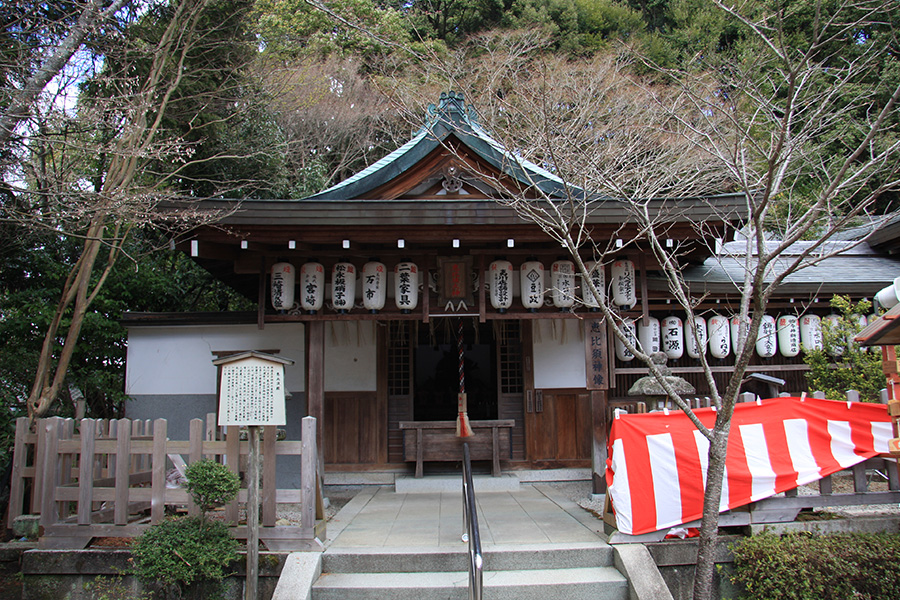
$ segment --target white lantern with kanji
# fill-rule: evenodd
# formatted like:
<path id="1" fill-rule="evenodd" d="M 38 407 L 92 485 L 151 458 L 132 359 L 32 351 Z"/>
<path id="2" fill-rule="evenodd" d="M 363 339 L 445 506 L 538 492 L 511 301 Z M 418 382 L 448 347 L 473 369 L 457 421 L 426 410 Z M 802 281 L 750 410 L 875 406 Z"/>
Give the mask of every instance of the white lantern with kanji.
<path id="1" fill-rule="evenodd" d="M 840 325 L 841 321 L 840 315 L 833 313 L 825 316 L 823 319 L 823 326 L 830 327 L 830 331 L 835 332 Z M 832 344 L 827 350 L 828 354 L 833 357 L 841 357 L 844 353 L 845 349 L 842 345 L 836 344 Z"/>
<path id="2" fill-rule="evenodd" d="M 626 259 L 619 259 L 614 262 L 611 267 L 611 278 L 613 301 L 615 305 L 623 308 L 630 309 L 636 304 L 635 271 L 634 263 Z"/>
<path id="3" fill-rule="evenodd" d="M 356 284 L 356 268 L 352 263 L 346 262 L 337 262 L 332 269 L 332 302 L 335 309 L 340 313 L 345 313 L 352 309 L 355 300 Z"/>
<path id="4" fill-rule="evenodd" d="M 682 318 L 671 315 L 662 320 L 662 348 L 669 359 L 678 359 L 682 357 L 684 353 L 684 330 Z"/>
<path id="5" fill-rule="evenodd" d="M 602 263 L 595 261 L 589 261 L 585 263 L 585 267 L 589 275 L 590 281 L 601 295 L 605 293 L 605 275 Z M 587 278 L 582 275 L 582 295 L 584 304 L 591 309 L 597 309 L 600 305 L 596 298 L 590 289 Z"/>
<path id="6" fill-rule="evenodd" d="M 575 297 L 575 285 L 574 262 L 567 260 L 558 260 L 552 263 L 550 276 L 551 296 L 554 304 L 557 308 L 564 309 L 570 308 L 574 305 Z"/>
<path id="7" fill-rule="evenodd" d="M 387 274 L 385 265 L 376 259 L 372 259 L 363 266 L 361 278 L 362 288 L 362 299 L 364 307 L 371 312 L 375 313 L 383 309 L 385 304 L 387 281 Z"/>
<path id="8" fill-rule="evenodd" d="M 301 266 L 300 275 L 300 283 L 301 293 L 300 300 L 301 308 L 311 314 L 314 314 L 322 308 L 324 302 L 325 280 L 324 268 L 322 264 L 314 261 L 305 263 Z"/>
<path id="9" fill-rule="evenodd" d="M 823 340 L 821 326 L 821 319 L 818 315 L 812 314 L 807 314 L 800 317 L 800 330 L 801 344 L 804 352 L 823 349 Z"/>
<path id="10" fill-rule="evenodd" d="M 644 353 L 649 354 L 659 352 L 661 347 L 660 342 L 661 332 L 659 320 L 653 316 L 646 318 L 642 318 L 638 327 L 638 335 L 641 348 Z"/>
<path id="11" fill-rule="evenodd" d="M 799 319 L 793 315 L 780 315 L 777 320 L 777 336 L 779 352 L 784 357 L 791 358 L 797 356 L 800 350 L 800 330 Z"/>
<path id="12" fill-rule="evenodd" d="M 534 312 L 542 306 L 544 302 L 544 269 L 543 264 L 539 261 L 532 259 L 523 263 L 520 268 L 520 276 L 521 298 L 523 306 L 530 311 Z"/>
<path id="13" fill-rule="evenodd" d="M 490 300 L 492 307 L 502 313 L 506 312 L 512 305 L 513 292 L 512 288 L 513 274 L 513 266 L 509 261 L 502 259 L 497 259 L 490 263 L 488 277 Z"/>
<path id="14" fill-rule="evenodd" d="M 770 315 L 763 315 L 759 326 L 755 348 L 758 355 L 763 358 L 770 358 L 775 355 L 777 348 L 777 341 L 776 322 L 775 318 Z"/>
<path id="15" fill-rule="evenodd" d="M 694 359 L 698 359 L 706 352 L 709 339 L 708 333 L 707 322 L 703 317 L 695 316 L 693 324 L 689 318 L 685 323 L 686 327 L 685 335 L 686 341 L 686 350 L 689 356 Z M 696 329 L 696 340 L 694 333 Z"/>
<path id="16" fill-rule="evenodd" d="M 615 339 L 615 349 L 616 355 L 619 360 L 627 362 L 632 361 L 635 357 L 634 355 L 617 336 Z M 635 331 L 635 325 L 633 321 L 629 320 L 625 320 L 622 324 L 621 328 L 626 337 L 633 346 L 636 346 L 638 342 Z"/>
<path id="17" fill-rule="evenodd" d="M 711 355 L 719 360 L 725 358 L 731 353 L 731 341 L 729 324 L 729 320 L 721 315 L 715 314 L 708 320 L 709 340 L 709 347 Z"/>
<path id="18" fill-rule="evenodd" d="M 749 329 L 749 323 L 739 316 L 733 316 L 730 320 L 730 325 L 731 347 L 736 355 L 741 353 L 743 348 L 740 337 L 743 328 L 744 335 L 746 336 Z"/>
<path id="19" fill-rule="evenodd" d="M 271 300 L 273 308 L 279 311 L 285 311 L 291 309 L 294 303 L 295 271 L 292 264 L 285 262 L 278 262 L 273 265 L 271 271 Z"/>
<path id="20" fill-rule="evenodd" d="M 418 299 L 419 275 L 417 265 L 409 261 L 403 261 L 395 265 L 394 272 L 395 304 L 404 314 L 409 313 L 417 307 Z"/>

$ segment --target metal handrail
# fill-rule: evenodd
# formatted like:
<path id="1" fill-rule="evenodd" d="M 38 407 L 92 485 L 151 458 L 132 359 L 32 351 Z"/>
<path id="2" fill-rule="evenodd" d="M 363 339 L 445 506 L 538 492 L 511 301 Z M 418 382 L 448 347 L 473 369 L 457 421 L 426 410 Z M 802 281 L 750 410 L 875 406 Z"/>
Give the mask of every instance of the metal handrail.
<path id="1" fill-rule="evenodd" d="M 477 516 L 471 466 L 470 452 L 468 444 L 464 442 L 463 447 L 463 531 L 462 540 L 468 542 L 468 596 L 469 600 L 482 600 L 483 564 L 483 556 L 481 546 L 480 534 Z"/>

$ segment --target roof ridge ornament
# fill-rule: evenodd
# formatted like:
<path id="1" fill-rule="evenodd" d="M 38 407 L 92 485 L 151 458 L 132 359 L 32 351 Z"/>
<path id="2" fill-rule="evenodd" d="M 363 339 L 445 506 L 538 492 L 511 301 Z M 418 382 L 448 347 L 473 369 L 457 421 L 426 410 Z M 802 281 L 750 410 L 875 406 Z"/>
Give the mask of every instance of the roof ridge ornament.
<path id="1" fill-rule="evenodd" d="M 478 118 L 477 113 L 473 105 L 465 103 L 464 94 L 455 92 L 455 91 L 441 92 L 438 105 L 430 104 L 427 108 L 426 126 L 432 126 L 444 115 L 450 122 L 454 121 L 461 120 L 470 126 L 478 126 Z"/>

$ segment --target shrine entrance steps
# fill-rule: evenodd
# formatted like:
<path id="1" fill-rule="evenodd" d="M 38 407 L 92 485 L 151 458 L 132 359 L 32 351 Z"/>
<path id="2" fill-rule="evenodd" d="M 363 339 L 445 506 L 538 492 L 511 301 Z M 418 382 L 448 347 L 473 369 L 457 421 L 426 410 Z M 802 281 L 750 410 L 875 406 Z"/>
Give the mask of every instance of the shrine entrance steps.
<path id="1" fill-rule="evenodd" d="M 468 597 L 467 557 L 464 549 L 453 550 L 437 548 L 370 549 L 329 549 L 322 557 L 322 573 L 312 588 L 312 600 L 429 600 L 464 599 Z M 484 596 L 495 600 L 627 600 L 629 596 L 628 580 L 614 567 L 614 548 L 602 543 L 554 544 L 495 546 L 485 551 Z"/>

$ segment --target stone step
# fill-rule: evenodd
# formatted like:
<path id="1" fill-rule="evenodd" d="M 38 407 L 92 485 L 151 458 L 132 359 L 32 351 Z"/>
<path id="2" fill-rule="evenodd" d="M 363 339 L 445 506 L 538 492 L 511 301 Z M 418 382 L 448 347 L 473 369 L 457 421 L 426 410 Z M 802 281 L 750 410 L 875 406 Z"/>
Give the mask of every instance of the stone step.
<path id="1" fill-rule="evenodd" d="M 467 551 L 464 543 L 457 550 L 444 547 L 392 549 L 382 548 L 355 548 L 351 550 L 330 549 L 324 553 L 322 567 L 325 573 L 436 572 L 458 571 L 467 567 Z M 586 568 L 612 566 L 614 551 L 612 547 L 602 543 L 562 544 L 505 545 L 491 546 L 484 550 L 485 572 L 540 569 Z"/>
<path id="2" fill-rule="evenodd" d="M 431 475 L 427 477 L 417 478 L 410 476 L 398 476 L 395 481 L 395 492 L 400 493 L 448 493 L 455 492 L 459 493 L 461 503 L 462 481 L 460 474 L 452 475 Z M 520 479 L 514 474 L 506 473 L 496 477 L 487 475 L 477 475 L 473 476 L 474 491 L 476 495 L 485 493 L 498 492 L 517 492 L 520 487 Z"/>
<path id="3" fill-rule="evenodd" d="M 628 600 L 628 582 L 614 567 L 586 567 L 580 568 L 485 571 L 483 580 L 484 596 L 493 600 Z M 409 573 L 324 573 L 313 586 L 312 600 L 424 600 L 466 599 L 468 595 L 468 575 L 466 571 Z"/>

